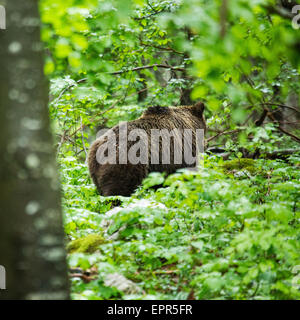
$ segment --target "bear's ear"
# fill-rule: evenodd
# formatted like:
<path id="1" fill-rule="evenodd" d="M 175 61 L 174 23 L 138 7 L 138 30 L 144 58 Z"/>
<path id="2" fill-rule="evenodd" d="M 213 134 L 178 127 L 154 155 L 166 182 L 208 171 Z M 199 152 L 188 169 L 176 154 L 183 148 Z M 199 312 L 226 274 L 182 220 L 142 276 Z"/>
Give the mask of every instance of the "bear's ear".
<path id="1" fill-rule="evenodd" d="M 192 106 L 191 109 L 193 114 L 198 117 L 202 117 L 203 116 L 203 112 L 205 108 L 205 106 L 203 102 L 198 102 Z"/>

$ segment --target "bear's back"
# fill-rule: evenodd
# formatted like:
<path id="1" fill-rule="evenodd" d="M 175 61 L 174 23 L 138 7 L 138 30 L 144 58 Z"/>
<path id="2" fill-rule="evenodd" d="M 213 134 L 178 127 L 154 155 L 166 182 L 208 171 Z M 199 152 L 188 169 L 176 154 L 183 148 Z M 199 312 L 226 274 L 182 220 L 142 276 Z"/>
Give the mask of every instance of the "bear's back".
<path id="1" fill-rule="evenodd" d="M 123 122 L 112 128 L 104 135 L 100 137 L 92 144 L 89 154 L 88 163 L 91 176 L 100 193 L 105 196 L 114 195 L 121 195 L 128 196 L 138 187 L 149 172 L 157 171 L 169 174 L 174 172 L 180 168 L 194 166 L 185 162 L 179 163 L 175 163 L 174 158 L 175 148 L 183 145 L 183 140 L 182 131 L 188 129 L 192 132 L 193 139 L 189 146 L 194 156 L 196 151 L 195 144 L 195 135 L 196 129 L 205 129 L 205 121 L 203 115 L 203 104 L 197 104 L 193 106 L 175 107 L 163 107 L 159 106 L 149 107 L 140 118 L 129 122 Z M 99 150 L 103 149 L 104 145 L 115 150 L 115 154 L 107 154 L 108 163 L 99 161 Z M 165 146 L 161 143 L 170 139 L 169 144 L 170 161 L 166 163 L 163 162 L 163 156 L 166 156 Z M 143 150 L 145 153 L 143 160 L 139 162 L 135 160 L 140 157 Z M 133 155 L 134 160 L 131 159 L 129 154 Z M 115 160 L 115 163 L 111 163 L 110 160 Z"/>

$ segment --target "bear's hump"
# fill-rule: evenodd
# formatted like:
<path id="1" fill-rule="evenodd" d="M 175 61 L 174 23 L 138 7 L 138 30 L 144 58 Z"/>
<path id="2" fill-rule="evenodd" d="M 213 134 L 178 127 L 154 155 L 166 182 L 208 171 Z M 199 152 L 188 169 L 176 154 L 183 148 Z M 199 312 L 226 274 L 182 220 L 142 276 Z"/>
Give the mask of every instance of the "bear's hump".
<path id="1" fill-rule="evenodd" d="M 169 107 L 157 106 L 150 106 L 144 113 L 145 116 L 156 115 L 165 115 L 170 114 L 170 109 Z"/>

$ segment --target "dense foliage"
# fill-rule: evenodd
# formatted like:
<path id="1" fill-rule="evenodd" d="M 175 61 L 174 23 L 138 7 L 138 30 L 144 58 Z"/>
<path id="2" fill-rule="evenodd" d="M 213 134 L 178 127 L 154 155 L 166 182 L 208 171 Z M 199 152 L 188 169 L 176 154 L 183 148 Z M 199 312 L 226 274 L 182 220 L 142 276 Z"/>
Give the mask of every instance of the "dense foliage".
<path id="1" fill-rule="evenodd" d="M 63 202 L 71 272 L 73 298 L 80 299 L 299 299 L 300 231 L 300 196 L 299 113 L 300 31 L 292 27 L 291 6 L 288 1 L 260 0 L 251 1 L 157 0 L 64 0 L 40 0 L 40 7 L 43 23 L 42 37 L 46 47 L 45 72 L 51 81 L 49 109 L 56 138 L 58 160 L 60 164 L 63 189 Z M 168 177 L 157 173 L 150 174 L 140 189 L 130 198 L 99 196 L 88 175 L 85 161 L 90 143 L 94 140 L 98 129 L 115 125 L 120 121 L 136 119 L 148 105 L 173 105 L 190 104 L 194 100 L 203 100 L 207 107 L 205 112 L 208 128 L 207 147 L 222 149 L 220 157 L 207 152 L 203 168 L 196 172 L 182 171 Z M 285 157 L 277 152 L 285 148 Z M 163 183 L 164 187 L 157 189 L 152 187 Z"/>

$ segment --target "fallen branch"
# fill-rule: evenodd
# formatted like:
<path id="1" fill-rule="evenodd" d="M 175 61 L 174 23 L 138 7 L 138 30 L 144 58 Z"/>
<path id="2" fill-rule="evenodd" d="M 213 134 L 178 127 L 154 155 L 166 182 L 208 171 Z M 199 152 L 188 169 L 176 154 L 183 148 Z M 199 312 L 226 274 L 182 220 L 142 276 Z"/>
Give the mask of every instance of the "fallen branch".
<path id="1" fill-rule="evenodd" d="M 94 275 L 93 277 L 85 275 L 86 274 L 75 273 L 74 274 L 70 274 L 69 277 L 72 278 L 80 278 L 86 283 L 90 282 L 96 279 L 96 278 Z"/>
<path id="2" fill-rule="evenodd" d="M 300 153 L 300 149 L 296 149 L 288 149 L 278 150 L 270 152 L 267 152 L 257 149 L 254 153 L 250 154 L 243 149 L 238 151 L 243 152 L 243 157 L 246 158 L 254 159 L 261 158 L 273 160 L 276 159 L 283 159 L 290 155 L 297 153 Z M 206 150 L 206 152 L 212 154 L 216 154 L 221 157 L 225 160 L 227 160 L 231 154 L 235 152 L 236 151 L 227 151 L 223 148 L 215 147 L 211 147 Z"/>
<path id="3" fill-rule="evenodd" d="M 300 152 L 300 149 L 285 149 L 283 150 L 279 150 L 271 152 L 266 153 L 266 157 L 269 159 L 274 159 L 281 158 L 283 156 L 287 156 L 296 153 Z"/>

